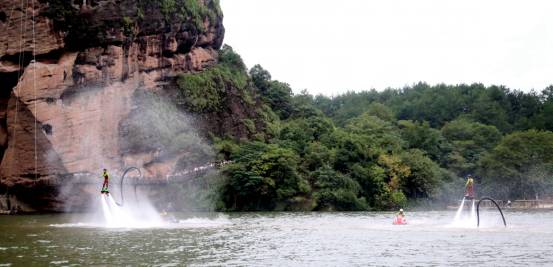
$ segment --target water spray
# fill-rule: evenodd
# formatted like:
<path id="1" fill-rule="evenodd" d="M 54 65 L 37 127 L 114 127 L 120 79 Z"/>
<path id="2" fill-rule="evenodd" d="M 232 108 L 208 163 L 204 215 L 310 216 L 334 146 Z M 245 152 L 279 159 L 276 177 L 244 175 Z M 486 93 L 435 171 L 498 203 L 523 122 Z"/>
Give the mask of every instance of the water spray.
<path id="1" fill-rule="evenodd" d="M 461 202 L 461 204 L 458 209 L 455 216 L 454 221 L 460 221 L 458 220 L 462 217 L 461 216 L 463 209 L 465 201 L 466 198 L 464 196 Z"/>

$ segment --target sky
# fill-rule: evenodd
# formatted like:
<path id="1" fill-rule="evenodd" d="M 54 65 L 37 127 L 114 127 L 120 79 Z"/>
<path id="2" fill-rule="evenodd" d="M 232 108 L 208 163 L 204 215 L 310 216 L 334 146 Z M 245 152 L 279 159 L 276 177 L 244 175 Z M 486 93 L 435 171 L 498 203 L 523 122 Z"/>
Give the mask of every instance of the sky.
<path id="1" fill-rule="evenodd" d="M 553 82 L 553 1 L 545 0 L 512 1 L 508 0 L 378 0 L 221 0 L 226 31 L 224 43 L 233 47 L 242 57 L 248 67 L 259 64 L 269 71 L 274 79 L 289 83 L 296 94 L 305 88 L 312 94 L 336 95 L 344 92 L 374 89 L 397 88 L 423 81 L 431 84 L 444 83 L 448 84 L 473 83 L 504 85 L 512 89 L 540 91 Z"/>

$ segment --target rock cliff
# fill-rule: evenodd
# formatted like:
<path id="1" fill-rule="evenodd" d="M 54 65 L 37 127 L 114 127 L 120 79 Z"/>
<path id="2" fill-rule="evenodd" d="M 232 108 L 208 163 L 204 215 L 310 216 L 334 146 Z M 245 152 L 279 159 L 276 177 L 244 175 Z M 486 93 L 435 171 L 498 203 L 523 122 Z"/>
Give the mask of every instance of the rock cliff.
<path id="1" fill-rule="evenodd" d="M 79 209 L 87 200 L 81 195 L 91 193 L 84 189 L 74 190 L 69 194 L 59 184 L 68 184 L 79 174 L 98 180 L 100 170 L 105 167 L 119 175 L 126 166 L 140 166 L 146 179 L 160 179 L 173 172 L 178 162 L 189 153 L 186 148 L 170 149 L 171 143 L 160 142 L 158 146 L 147 146 L 143 149 L 128 149 L 128 140 L 136 133 L 128 131 L 128 121 L 132 118 L 146 117 L 138 106 L 137 97 L 142 91 L 169 96 L 168 89 L 176 76 L 183 73 L 200 72 L 216 63 L 224 35 L 221 11 L 217 0 L 56 0 L 35 1 L 5 0 L 0 2 L 0 79 L 2 86 L 0 93 L 0 193 L 4 195 L 4 203 L 9 200 L 11 206 L 24 211 L 62 211 L 70 206 Z M 176 115 L 167 119 L 185 121 L 187 116 Z M 187 126 L 175 126 L 172 131 L 183 131 Z M 239 104 L 233 110 L 248 109 L 244 104 Z M 176 124 L 171 121 L 161 123 Z"/>

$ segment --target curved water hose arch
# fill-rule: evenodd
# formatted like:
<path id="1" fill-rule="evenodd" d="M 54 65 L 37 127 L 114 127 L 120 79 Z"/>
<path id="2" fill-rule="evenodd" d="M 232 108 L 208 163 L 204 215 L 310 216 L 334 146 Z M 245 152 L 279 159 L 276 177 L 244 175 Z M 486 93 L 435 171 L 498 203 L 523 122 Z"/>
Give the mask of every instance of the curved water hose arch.
<path id="1" fill-rule="evenodd" d="M 479 207 L 482 200 L 489 200 L 493 203 L 494 203 L 497 208 L 498 209 L 500 213 L 505 227 L 506 227 L 506 221 L 503 213 L 500 207 L 495 200 L 489 197 L 483 197 L 482 199 L 481 197 L 477 204 L 477 210 L 476 208 L 477 214 L 477 226 L 478 228 L 480 223 L 479 212 Z"/>
<path id="2" fill-rule="evenodd" d="M 120 188 L 121 202 L 119 203 L 115 202 L 117 205 L 122 206 L 124 205 L 124 192 L 123 188 L 124 180 L 125 176 L 131 171 L 135 170 L 137 171 L 139 175 L 138 179 L 140 179 L 142 176 L 140 169 L 136 167 L 128 167 L 123 173 L 121 177 L 120 184 Z M 136 193 L 136 184 L 134 188 L 135 198 L 137 198 Z"/>

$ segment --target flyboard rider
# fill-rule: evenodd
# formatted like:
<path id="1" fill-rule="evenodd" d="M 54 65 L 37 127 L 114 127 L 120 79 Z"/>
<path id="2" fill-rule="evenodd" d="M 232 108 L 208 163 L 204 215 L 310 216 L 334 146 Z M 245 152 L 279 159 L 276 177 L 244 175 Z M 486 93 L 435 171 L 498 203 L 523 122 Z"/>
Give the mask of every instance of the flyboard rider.
<path id="1" fill-rule="evenodd" d="M 467 181 L 465 185 L 466 188 L 465 193 L 465 198 L 470 199 L 474 199 L 474 181 L 470 173 L 468 176 L 467 174 Z"/>
<path id="2" fill-rule="evenodd" d="M 109 184 L 109 176 L 107 171 L 104 167 L 102 175 L 104 179 L 104 181 L 102 185 L 101 194 L 109 194 L 108 188 Z"/>

